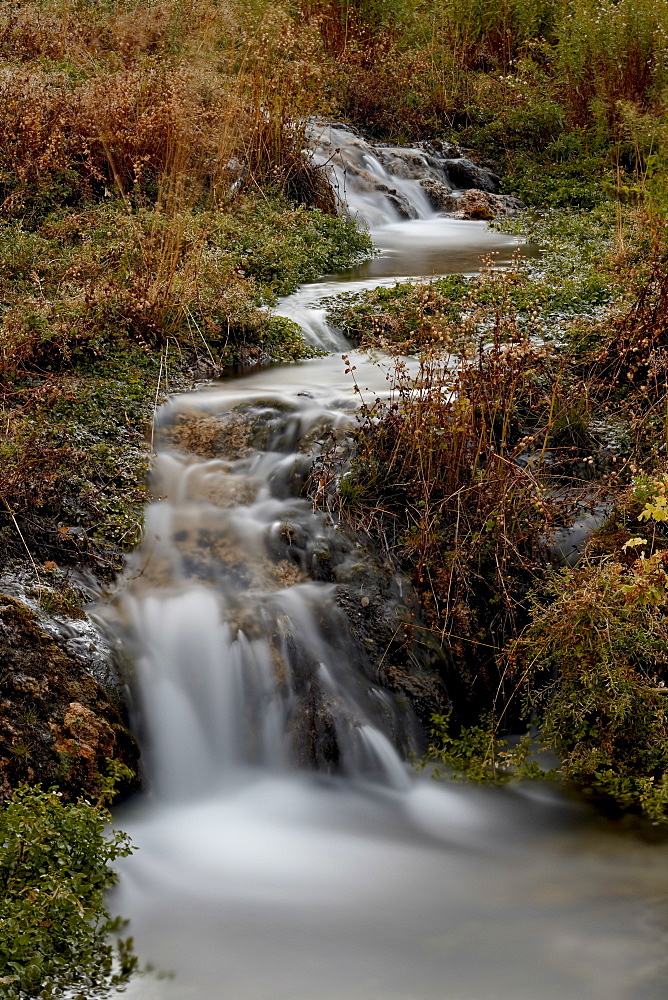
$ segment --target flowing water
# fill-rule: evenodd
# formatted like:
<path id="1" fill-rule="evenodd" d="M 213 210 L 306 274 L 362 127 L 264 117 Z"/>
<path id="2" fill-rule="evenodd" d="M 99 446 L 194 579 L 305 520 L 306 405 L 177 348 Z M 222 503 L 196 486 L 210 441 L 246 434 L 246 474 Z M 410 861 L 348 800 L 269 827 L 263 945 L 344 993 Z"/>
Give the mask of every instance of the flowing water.
<path id="1" fill-rule="evenodd" d="M 117 817 L 140 849 L 124 866 L 114 905 L 131 919 L 139 955 L 173 977 L 139 977 L 127 992 L 137 1000 L 656 1000 L 664 996 L 668 880 L 665 848 L 600 832 L 549 788 L 519 786 L 501 791 L 439 783 L 413 774 L 404 761 L 421 739 L 410 711 L 380 684 L 380 671 L 350 633 L 349 619 L 337 601 L 337 583 L 345 581 L 364 609 L 370 585 L 359 549 L 298 493 L 323 436 L 332 428 L 343 441 L 357 402 L 340 356 L 347 346 L 316 304 L 324 294 L 425 274 L 476 271 L 490 250 L 509 261 L 519 241 L 433 212 L 420 187 L 420 154 L 411 150 L 412 178 L 404 151 L 374 152 L 340 130 L 315 151 L 325 160 L 335 145 L 349 156 L 332 162 L 350 211 L 368 221 L 382 256 L 352 272 L 309 285 L 282 302 L 278 311 L 298 319 L 310 341 L 338 352 L 303 364 L 275 366 L 170 400 L 156 419 L 155 500 L 146 511 L 146 534 L 105 617 L 136 667 L 133 687 L 150 791 Z M 361 388 L 386 392 L 390 361 L 349 351 Z M 400 195 L 413 217 L 404 219 L 386 190 L 401 173 Z"/>

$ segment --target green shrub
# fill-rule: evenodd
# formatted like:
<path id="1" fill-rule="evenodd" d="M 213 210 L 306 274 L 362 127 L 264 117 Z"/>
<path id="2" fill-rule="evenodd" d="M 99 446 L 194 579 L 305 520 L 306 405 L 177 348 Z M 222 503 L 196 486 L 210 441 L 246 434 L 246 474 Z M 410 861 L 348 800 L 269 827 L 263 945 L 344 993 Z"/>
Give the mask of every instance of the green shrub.
<path id="1" fill-rule="evenodd" d="M 71 996 L 90 998 L 92 989 L 124 982 L 136 966 L 131 939 L 117 941 L 115 947 L 108 938 L 123 925 L 111 917 L 105 905 L 105 891 L 117 881 L 111 863 L 133 851 L 126 834 L 109 830 L 110 815 L 104 806 L 80 800 L 77 804 L 63 804 L 59 793 L 21 786 L 0 812 L 0 960 L 4 998 L 48 998 L 61 995 L 61 990 L 72 988 Z"/>
<path id="2" fill-rule="evenodd" d="M 505 86 L 494 83 L 493 88 L 498 106 L 491 106 L 488 99 L 485 107 L 473 106 L 469 108 L 469 114 L 474 123 L 463 134 L 464 141 L 481 153 L 493 156 L 504 156 L 513 160 L 525 150 L 535 155 L 557 139 L 563 131 L 565 114 L 562 106 L 557 102 L 526 85 L 513 89 L 510 94 L 506 93 L 511 81 L 507 77 Z"/>
<path id="3" fill-rule="evenodd" d="M 664 610 L 668 594 L 667 551 L 660 551 L 647 558 L 639 557 L 629 567 L 619 558 L 573 572 L 568 570 L 556 578 L 549 591 L 554 601 L 547 607 L 536 606 L 532 623 L 510 649 L 510 658 L 522 680 L 528 709 L 540 716 L 543 743 L 553 748 L 562 761 L 563 774 L 593 795 L 613 801 L 621 808 L 641 811 L 654 822 L 668 822 L 668 701 L 665 684 L 668 673 L 668 618 Z"/>
<path id="4" fill-rule="evenodd" d="M 555 777 L 555 771 L 544 771 L 533 757 L 536 749 L 529 733 L 517 741 L 499 738 L 498 724 L 491 714 L 483 713 L 478 724 L 461 728 L 457 735 L 453 734 L 449 715 L 433 715 L 431 739 L 427 754 L 427 763 L 436 764 L 435 777 L 441 777 L 440 764 L 444 767 L 448 777 L 482 783 L 503 783 L 517 777 L 547 780 Z"/>

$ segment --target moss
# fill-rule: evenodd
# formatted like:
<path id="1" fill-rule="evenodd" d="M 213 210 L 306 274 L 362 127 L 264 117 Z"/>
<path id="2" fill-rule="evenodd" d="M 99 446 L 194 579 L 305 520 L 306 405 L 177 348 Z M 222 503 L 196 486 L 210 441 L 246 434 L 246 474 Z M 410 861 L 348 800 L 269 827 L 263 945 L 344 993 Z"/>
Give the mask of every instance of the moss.
<path id="1" fill-rule="evenodd" d="M 81 562 L 103 572 L 112 573 L 118 568 L 118 551 L 134 544 L 139 537 L 146 494 L 145 479 L 149 456 L 146 439 L 160 376 L 160 361 L 134 348 L 56 378 L 15 384 L 13 399 L 30 401 L 22 412 L 10 411 L 7 425 L 10 431 L 0 483 L 6 508 L 4 516 L 9 531 L 4 540 L 6 554 L 21 555 L 26 542 L 41 559 L 58 563 Z M 160 391 L 165 390 L 165 374 L 163 370 Z"/>
<path id="2" fill-rule="evenodd" d="M 346 269 L 373 254 L 373 246 L 367 233 L 358 229 L 352 222 L 301 206 L 295 207 L 279 197 L 259 199 L 246 199 L 218 219 L 212 239 L 214 244 L 230 253 L 234 265 L 257 282 L 260 298 L 265 301 L 292 293 L 302 282 L 315 279 L 324 273 Z"/>
<path id="3" fill-rule="evenodd" d="M 23 603 L 5 595 L 0 595 L 0 658 L 3 668 L 0 678 L 0 799 L 8 797 L 20 782 L 41 784 L 46 788 L 56 784 L 68 800 L 75 800 L 82 794 L 94 797 L 100 793 L 99 779 L 111 757 L 137 771 L 138 748 L 128 729 L 118 700 L 85 671 L 82 665 L 43 629 L 37 615 Z"/>
<path id="4" fill-rule="evenodd" d="M 82 595 L 70 586 L 65 585 L 53 587 L 40 586 L 38 593 L 39 606 L 50 616 L 68 617 L 74 619 L 85 619 L 85 614 L 81 607 Z"/>

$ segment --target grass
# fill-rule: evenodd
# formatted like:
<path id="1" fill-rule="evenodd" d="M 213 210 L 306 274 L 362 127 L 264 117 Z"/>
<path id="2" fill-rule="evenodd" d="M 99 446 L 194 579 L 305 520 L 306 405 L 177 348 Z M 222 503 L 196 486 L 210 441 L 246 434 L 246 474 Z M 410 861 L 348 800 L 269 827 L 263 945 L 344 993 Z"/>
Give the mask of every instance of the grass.
<path id="1" fill-rule="evenodd" d="M 666 596 L 666 550 L 632 558 L 633 548 L 621 549 L 612 558 L 583 564 L 577 571 L 556 577 L 550 589 L 551 603 L 535 607 L 531 623 L 508 651 L 509 661 L 520 683 L 528 712 L 534 712 L 541 719 L 541 739 L 559 754 L 563 776 L 595 797 L 620 810 L 632 808 L 643 812 L 650 821 L 665 823 L 668 815 L 668 723 L 665 681 L 668 675 L 668 620 L 663 608 Z"/>
<path id="2" fill-rule="evenodd" d="M 23 547 L 13 517 L 29 547 L 54 561 L 82 558 L 81 547 L 60 529 L 83 528 L 91 544 L 82 557 L 110 571 L 118 565 L 117 547 L 125 548 L 139 539 L 145 494 L 143 482 L 149 456 L 146 438 L 155 400 L 168 388 L 188 386 L 198 374 L 240 361 L 289 360 L 311 355 L 297 326 L 262 308 L 322 271 L 348 265 L 368 252 L 368 239 L 348 222 L 288 203 L 281 195 L 258 199 L 245 197 L 225 213 L 198 211 L 182 220 L 180 243 L 169 282 L 164 281 L 163 219 L 154 209 L 128 214 L 122 202 L 108 200 L 101 205 L 51 212 L 31 231 L 12 220 L 0 232 L 5 269 L 2 290 L 4 313 L 0 336 L 0 388 L 5 434 L 0 493 L 5 509 L 2 542 L 7 554 L 20 555 Z"/>
<path id="3" fill-rule="evenodd" d="M 534 346 L 516 324 L 514 315 L 499 313 L 487 330 L 489 348 L 469 344 L 454 367 L 449 356 L 433 349 L 425 354 L 418 377 L 412 378 L 398 360 L 391 401 L 371 400 L 362 406 L 355 454 L 339 489 L 341 515 L 353 526 L 368 533 L 392 561 L 412 576 L 426 616 L 426 623 L 453 652 L 458 674 L 447 678 L 450 686 L 464 687 L 481 707 L 495 688 L 495 654 L 523 623 L 523 600 L 546 564 L 545 538 L 558 519 L 562 504 L 550 495 L 540 469 L 518 459 L 532 445 L 545 453 L 558 409 L 559 360 L 548 349 Z M 336 482 L 343 473 L 334 456 L 330 477 Z M 584 450 L 568 439 L 569 460 Z M 458 699 L 459 709 L 466 712 L 466 700 Z M 500 292 L 496 274 L 491 280 Z M 321 487 L 322 469 L 316 473 Z"/>

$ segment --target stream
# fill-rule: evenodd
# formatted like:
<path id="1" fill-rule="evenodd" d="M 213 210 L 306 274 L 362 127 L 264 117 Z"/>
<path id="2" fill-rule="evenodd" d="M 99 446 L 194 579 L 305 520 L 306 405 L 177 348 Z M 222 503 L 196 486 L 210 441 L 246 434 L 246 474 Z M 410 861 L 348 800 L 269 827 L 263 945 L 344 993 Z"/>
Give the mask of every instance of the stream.
<path id="1" fill-rule="evenodd" d="M 331 128 L 314 143 L 316 159 L 328 163 L 349 211 L 368 224 L 381 255 L 351 270 L 304 286 L 274 310 L 299 322 L 308 341 L 332 353 L 300 364 L 271 366 L 170 399 L 156 416 L 152 494 L 142 546 L 132 557 L 111 603 L 99 611 L 123 656 L 135 664 L 132 695 L 150 791 L 116 813 L 119 826 L 130 833 L 138 852 L 124 862 L 113 908 L 129 918 L 138 954 L 160 971 L 134 979 L 126 993 L 133 1000 L 594 1000 L 664 1000 L 668 927 L 668 849 L 605 830 L 548 784 L 516 784 L 499 790 L 436 782 L 404 762 L 421 747 L 419 728 L 405 701 L 388 692 L 352 637 L 335 589 L 344 580 L 366 601 L 360 551 L 298 492 L 326 431 L 353 426 L 357 399 L 340 354 L 351 355 L 362 390 L 387 392 L 391 361 L 358 353 L 325 320 L 322 297 L 431 274 L 476 273 L 490 252 L 500 264 L 536 250 L 485 225 L 437 214 L 422 181 L 452 189 L 452 158 L 416 150 L 375 149 L 343 130 Z"/>

